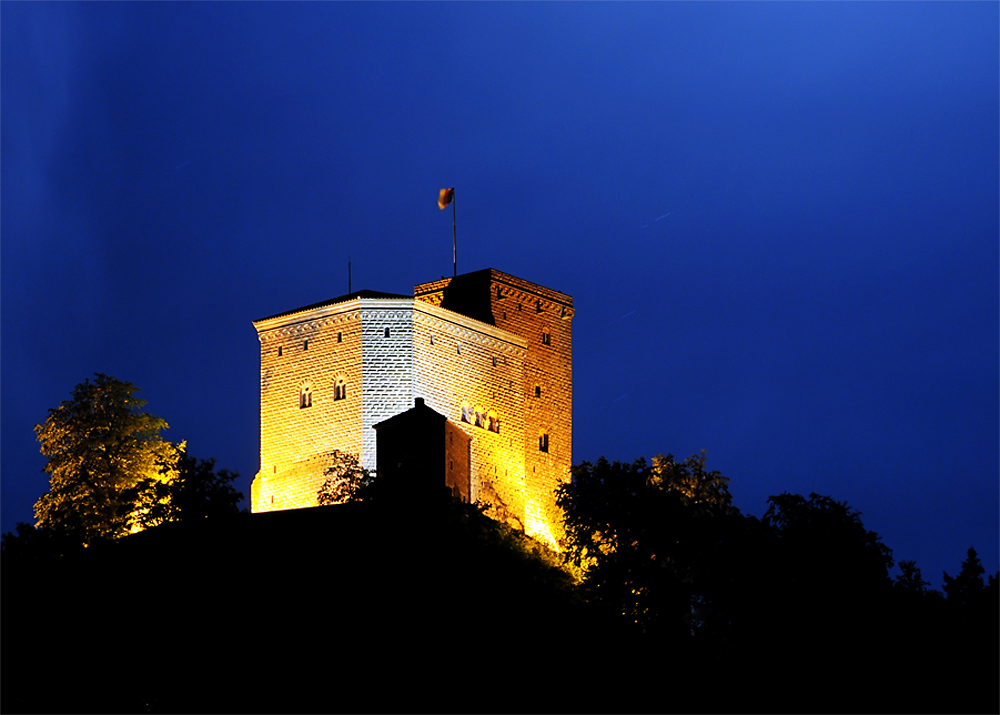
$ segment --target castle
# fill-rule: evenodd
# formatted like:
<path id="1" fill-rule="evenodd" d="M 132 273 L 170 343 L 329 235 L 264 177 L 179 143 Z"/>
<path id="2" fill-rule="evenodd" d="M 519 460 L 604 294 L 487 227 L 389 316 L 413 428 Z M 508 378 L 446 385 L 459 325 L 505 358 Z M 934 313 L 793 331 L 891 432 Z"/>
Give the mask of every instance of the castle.
<path id="1" fill-rule="evenodd" d="M 257 512 L 315 506 L 333 450 L 357 455 L 365 468 L 376 471 L 376 426 L 412 409 L 431 410 L 445 417 L 450 429 L 468 437 L 458 440 L 463 459 L 446 461 L 452 470 L 457 460 L 467 476 L 461 497 L 487 504 L 491 515 L 555 546 L 560 517 L 552 490 L 568 476 L 572 461 L 572 297 L 491 268 L 415 286 L 413 296 L 361 291 L 254 321 L 261 347 L 261 466 L 251 485 L 251 510 Z"/>

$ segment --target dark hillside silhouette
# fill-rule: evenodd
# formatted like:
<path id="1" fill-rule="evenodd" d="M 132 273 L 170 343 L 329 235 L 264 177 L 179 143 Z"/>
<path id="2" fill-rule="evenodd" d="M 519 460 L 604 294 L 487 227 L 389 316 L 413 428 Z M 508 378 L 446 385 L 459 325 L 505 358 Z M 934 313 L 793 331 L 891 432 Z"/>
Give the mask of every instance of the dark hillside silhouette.
<path id="1" fill-rule="evenodd" d="M 850 508 L 825 497 L 777 496 L 763 521 L 730 509 L 723 490 L 713 505 L 683 492 L 682 485 L 722 483 L 695 464 L 659 463 L 652 508 L 627 499 L 623 518 L 646 520 L 618 532 L 641 544 L 602 569 L 612 598 L 602 600 L 597 581 L 580 590 L 540 545 L 443 495 L 420 504 L 385 498 L 310 509 L 167 523 L 126 538 L 72 551 L 32 550 L 36 532 L 3 542 L 2 708 L 4 712 L 856 712 L 995 712 L 997 708 L 996 578 L 985 584 L 970 555 L 959 577 L 993 609 L 973 611 L 936 595 L 909 565 L 895 584 L 886 575 L 887 551 Z M 611 579 L 622 572 L 638 587 L 650 582 L 645 630 L 609 606 L 623 597 Z M 671 546 L 667 567 L 649 567 L 641 557 Z M 657 525 L 657 509 L 674 516 L 674 525 Z"/>

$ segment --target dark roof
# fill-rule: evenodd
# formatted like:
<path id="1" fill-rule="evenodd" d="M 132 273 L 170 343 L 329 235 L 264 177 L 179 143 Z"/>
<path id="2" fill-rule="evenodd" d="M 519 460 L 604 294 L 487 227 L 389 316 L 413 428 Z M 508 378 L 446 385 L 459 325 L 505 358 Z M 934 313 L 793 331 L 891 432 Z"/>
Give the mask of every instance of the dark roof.
<path id="1" fill-rule="evenodd" d="M 282 312 L 253 321 L 255 323 L 274 318 L 310 310 L 330 305 L 346 302 L 357 298 L 394 299 L 403 298 L 408 299 L 414 297 L 409 295 L 395 294 L 369 290 L 360 290 L 355 292 L 313 304 Z"/>
<path id="2" fill-rule="evenodd" d="M 437 419 L 443 421 L 447 421 L 447 417 L 425 404 L 424 398 L 418 396 L 415 400 L 415 405 L 409 409 L 392 416 L 371 426 L 377 430 L 382 427 L 388 425 L 394 425 L 398 423 L 407 423 L 417 420 Z"/>

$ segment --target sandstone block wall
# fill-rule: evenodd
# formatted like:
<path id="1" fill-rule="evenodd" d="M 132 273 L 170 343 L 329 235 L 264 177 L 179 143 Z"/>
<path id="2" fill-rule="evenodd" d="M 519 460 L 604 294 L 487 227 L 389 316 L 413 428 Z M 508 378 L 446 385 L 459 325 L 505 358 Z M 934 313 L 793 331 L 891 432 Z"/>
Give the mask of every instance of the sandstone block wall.
<path id="1" fill-rule="evenodd" d="M 556 508 L 553 491 L 561 480 L 567 479 L 572 462 L 572 332 L 573 302 L 570 296 L 493 269 L 486 270 L 460 277 L 473 288 L 464 287 L 461 300 L 469 300 L 469 312 L 488 319 L 498 328 L 522 338 L 525 348 L 522 358 L 520 398 L 523 412 L 523 436 L 520 450 L 523 474 L 501 488 L 517 493 L 518 517 L 528 533 L 554 543 L 560 535 L 561 511 Z M 445 292 L 453 280 L 448 278 L 414 287 L 417 300 L 437 306 L 447 303 L 453 312 L 465 307 L 447 299 Z M 485 317 L 479 295 L 489 293 L 489 315 Z"/>
<path id="2" fill-rule="evenodd" d="M 251 487 L 251 509 L 260 511 L 316 506 L 316 492 L 322 484 L 322 469 L 316 458 L 336 449 L 354 454 L 361 454 L 362 396 L 362 327 L 360 301 L 356 300 L 321 310 L 283 316 L 258 324 L 261 349 L 261 468 Z M 343 399 L 334 399 L 338 380 L 345 391 Z M 307 405 L 301 401 L 306 388 L 309 395 Z"/>
<path id="3" fill-rule="evenodd" d="M 414 360 L 415 390 L 428 406 L 443 414 L 470 437 L 471 501 L 486 501 L 495 506 L 501 518 L 514 520 L 523 526 L 524 492 L 523 446 L 524 434 L 523 418 L 522 367 L 525 351 L 524 342 L 518 337 L 467 317 L 415 300 L 414 341 Z"/>

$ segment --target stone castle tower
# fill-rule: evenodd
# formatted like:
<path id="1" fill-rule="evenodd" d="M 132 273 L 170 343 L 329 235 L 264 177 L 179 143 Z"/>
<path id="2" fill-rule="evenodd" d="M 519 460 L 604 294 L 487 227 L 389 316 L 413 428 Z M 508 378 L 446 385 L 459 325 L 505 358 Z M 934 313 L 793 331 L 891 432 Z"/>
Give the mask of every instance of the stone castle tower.
<path id="1" fill-rule="evenodd" d="M 490 514 L 554 545 L 560 517 L 552 494 L 559 481 L 568 478 L 572 457 L 572 330 L 573 304 L 572 297 L 490 268 L 415 286 L 414 296 L 362 291 L 255 321 L 261 348 L 261 467 L 251 486 L 251 510 L 257 512 L 314 506 L 333 450 L 355 454 L 366 468 L 376 470 L 376 434 L 373 426 L 412 408 L 417 397 L 468 436 L 469 499 L 490 504 Z"/>

